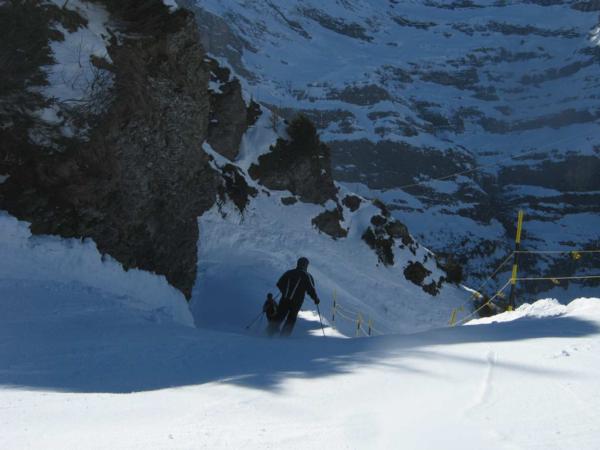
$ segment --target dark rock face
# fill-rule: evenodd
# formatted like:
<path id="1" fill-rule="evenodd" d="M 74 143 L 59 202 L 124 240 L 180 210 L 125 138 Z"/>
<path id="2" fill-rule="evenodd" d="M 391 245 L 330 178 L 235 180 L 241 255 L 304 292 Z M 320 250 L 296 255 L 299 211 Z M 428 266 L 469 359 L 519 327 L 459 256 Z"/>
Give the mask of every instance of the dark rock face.
<path id="1" fill-rule="evenodd" d="M 574 124 L 583 124 L 592 122 L 598 119 L 600 116 L 597 112 L 592 112 L 585 110 L 566 109 L 556 114 L 546 115 L 538 117 L 534 119 L 510 122 L 484 117 L 479 120 L 479 124 L 487 131 L 491 133 L 502 134 L 518 131 L 534 130 L 543 126 L 551 127 L 556 129 Z"/>
<path id="2" fill-rule="evenodd" d="M 370 248 L 374 250 L 378 257 L 379 262 L 386 266 L 390 266 L 394 264 L 394 259 L 393 248 L 394 242 L 393 238 L 386 236 L 380 229 L 369 227 L 363 234 L 362 238 Z"/>
<path id="3" fill-rule="evenodd" d="M 415 261 L 410 261 L 404 270 L 405 278 L 415 284 L 422 287 L 423 291 L 435 297 L 439 293 L 445 279 L 443 276 L 437 282 L 433 280 L 426 284 L 424 284 L 425 278 L 431 275 L 431 271 L 426 268 L 421 262 Z"/>
<path id="4" fill-rule="evenodd" d="M 589 1 L 583 1 L 575 3 L 571 6 L 572 8 L 576 10 L 589 12 L 594 11 L 600 11 L 600 1 L 598 0 L 591 0 Z"/>
<path id="5" fill-rule="evenodd" d="M 394 265 L 394 259 L 393 248 L 396 244 L 396 240 L 402 240 L 402 246 L 408 246 L 414 255 L 416 249 L 414 241 L 410 235 L 407 226 L 397 220 L 392 218 L 390 212 L 384 203 L 377 199 L 372 203 L 380 209 L 380 213 L 371 217 L 371 225 L 362 236 L 363 240 L 375 251 L 378 256 L 380 262 L 386 265 Z"/>
<path id="6" fill-rule="evenodd" d="M 148 24 L 159 24 L 149 32 L 141 27 L 135 39 L 122 38 L 120 43 L 114 41 L 109 49 L 115 80 L 111 105 L 90 133 L 88 141 L 54 154 L 35 154 L 10 169 L 10 179 L 0 186 L 0 206 L 19 218 L 31 222 L 31 232 L 74 237 L 92 237 L 101 252 L 110 254 L 127 267 L 134 267 L 162 274 L 189 298 L 196 275 L 198 230 L 196 218 L 213 205 L 217 194 L 218 178 L 201 146 L 207 135 L 210 107 L 208 89 L 209 73 L 193 19 L 184 10 L 170 15 L 157 7 L 159 16 L 148 18 Z"/>
<path id="7" fill-rule="evenodd" d="M 433 71 L 425 72 L 421 77 L 424 81 L 428 81 L 439 84 L 451 86 L 454 86 L 459 89 L 467 89 L 471 88 L 479 82 L 478 72 L 473 68 L 472 68 L 453 73 L 440 71 Z"/>
<path id="8" fill-rule="evenodd" d="M 291 122 L 287 129 L 290 141 L 279 139 L 268 154 L 259 157 L 258 165 L 253 164 L 248 171 L 251 177 L 270 189 L 279 190 L 288 190 L 299 197 L 301 201 L 312 203 L 323 204 L 328 200 L 336 198 L 337 190 L 333 182 L 331 171 L 331 161 L 329 148 L 320 141 L 314 126 L 306 117 L 300 116 Z"/>
<path id="9" fill-rule="evenodd" d="M 600 190 L 600 158 L 591 156 L 570 155 L 559 161 L 543 161 L 536 166 L 526 165 L 520 165 L 503 169 L 499 176 L 501 184 L 529 183 L 548 188 L 563 191 L 592 192 Z"/>
<path id="10" fill-rule="evenodd" d="M 411 27 L 419 29 L 426 30 L 437 25 L 433 22 L 415 21 L 402 16 L 396 16 L 392 18 L 394 22 L 401 26 L 406 27 Z"/>
<path id="11" fill-rule="evenodd" d="M 424 280 L 427 276 L 432 273 L 419 262 L 410 262 L 404 270 L 404 274 L 406 279 L 417 285 L 421 286 Z"/>
<path id="12" fill-rule="evenodd" d="M 385 224 L 385 230 L 392 238 L 396 239 L 400 239 L 404 245 L 408 246 L 413 245 L 414 241 L 411 236 L 406 225 L 397 220 L 393 220 Z"/>
<path id="13" fill-rule="evenodd" d="M 379 262 L 387 266 L 394 265 L 394 256 L 393 249 L 395 242 L 393 237 L 389 235 L 386 229 L 390 213 L 385 204 L 376 198 L 372 203 L 380 209 L 381 214 L 376 214 L 370 218 L 371 225 L 363 234 L 362 238 L 370 248 L 374 250 L 378 257 Z"/>
<path id="14" fill-rule="evenodd" d="M 394 255 L 394 248 L 398 246 L 402 248 L 407 247 L 416 258 L 419 246 L 410 235 L 406 226 L 401 222 L 392 218 L 391 214 L 386 205 L 377 199 L 372 203 L 380 209 L 380 213 L 371 217 L 371 224 L 364 233 L 362 238 L 365 242 L 376 254 L 380 263 L 386 266 L 391 266 L 395 264 Z M 462 268 L 458 263 L 446 261 L 447 264 L 440 264 L 440 260 L 434 254 L 426 253 L 421 261 L 410 261 L 404 271 L 406 279 L 419 286 L 429 295 L 435 296 L 439 293 L 444 281 L 458 282 L 457 278 L 462 276 Z M 446 272 L 445 275 L 424 285 L 424 281 L 432 272 L 424 266 L 430 258 L 434 258 L 438 267 Z M 397 240 L 401 240 L 402 244 L 397 244 Z"/>
<path id="15" fill-rule="evenodd" d="M 349 86 L 340 91 L 333 89 L 328 93 L 328 99 L 337 100 L 341 100 L 351 104 L 363 106 L 373 105 L 379 102 L 391 99 L 389 93 L 384 89 L 376 85 L 368 85 L 364 86 Z"/>
<path id="16" fill-rule="evenodd" d="M 250 197 L 254 197 L 259 193 L 256 189 L 248 185 L 245 178 L 237 167 L 231 164 L 226 164 L 222 170 L 224 184 L 219 187 L 218 191 L 220 199 L 223 203 L 226 199 L 226 195 L 233 202 L 241 213 L 244 212 L 250 200 Z"/>
<path id="17" fill-rule="evenodd" d="M 463 269 L 461 264 L 449 255 L 441 266 L 441 267 L 446 273 L 446 281 L 457 284 L 463 282 Z"/>
<path id="18" fill-rule="evenodd" d="M 352 195 L 347 195 L 342 201 L 342 203 L 352 212 L 356 211 L 360 207 L 361 201 L 361 200 L 358 196 Z"/>
<path id="19" fill-rule="evenodd" d="M 329 235 L 334 239 L 342 238 L 347 236 L 348 230 L 344 229 L 340 224 L 343 219 L 343 213 L 342 208 L 338 206 L 336 209 L 325 211 L 312 219 L 312 224 L 318 228 L 322 232 Z"/>
<path id="20" fill-rule="evenodd" d="M 371 224 L 377 227 L 382 227 L 386 222 L 386 218 L 380 215 L 375 215 L 370 219 Z"/>
<path id="21" fill-rule="evenodd" d="M 282 197 L 281 200 L 282 204 L 287 206 L 295 204 L 298 200 L 294 197 Z"/>
<path id="22" fill-rule="evenodd" d="M 303 14 L 315 21 L 325 28 L 340 34 L 350 37 L 352 37 L 366 41 L 370 41 L 373 39 L 366 32 L 364 27 L 357 23 L 351 22 L 347 22 L 341 19 L 335 18 L 328 15 L 322 11 L 312 8 L 303 8 Z"/>
<path id="23" fill-rule="evenodd" d="M 241 86 L 238 79 L 230 79 L 230 71 L 225 68 L 220 68 L 215 60 L 210 60 L 211 80 L 219 85 L 219 92 L 212 92 L 210 99 L 210 118 L 208 130 L 208 142 L 215 151 L 231 160 L 235 159 L 238 154 L 242 138 L 248 127 L 254 123 L 257 117 L 255 109 L 257 105 L 251 105 L 247 107 L 243 98 Z"/>
<path id="24" fill-rule="evenodd" d="M 343 181 L 352 181 L 361 180 L 366 181 L 371 188 L 380 189 L 392 188 L 401 184 L 409 184 L 414 182 L 414 173 L 427 173 L 434 177 L 442 176 L 468 168 L 474 162 L 473 158 L 463 152 L 452 150 L 444 152 L 434 149 L 415 147 L 407 143 L 401 142 L 381 141 L 374 143 L 365 139 L 353 141 L 334 141 L 329 143 L 332 149 L 337 168 L 335 173 L 336 179 Z M 340 170 L 339 166 L 345 168 Z"/>
<path id="25" fill-rule="evenodd" d="M 246 120 L 247 109 L 241 94 L 241 88 L 239 81 L 235 80 L 222 86 L 222 94 L 212 95 L 211 122 L 209 129 L 208 141 L 214 150 L 226 157 L 232 160 L 237 156 L 242 137 L 247 128 L 247 118 Z"/>

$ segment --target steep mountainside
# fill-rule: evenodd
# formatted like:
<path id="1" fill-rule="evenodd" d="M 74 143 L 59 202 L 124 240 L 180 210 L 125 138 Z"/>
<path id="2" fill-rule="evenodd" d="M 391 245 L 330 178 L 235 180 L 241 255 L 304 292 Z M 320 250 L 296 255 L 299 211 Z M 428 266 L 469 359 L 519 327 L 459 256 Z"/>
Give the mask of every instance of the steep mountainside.
<path id="1" fill-rule="evenodd" d="M 595 1 L 468 1 L 414 2 L 390 0 L 297 1 L 179 0 L 195 10 L 203 41 L 209 52 L 233 68 L 254 98 L 286 118 L 300 110 L 316 122 L 326 142 L 331 146 L 335 178 L 367 196 L 380 197 L 432 250 L 457 256 L 465 264 L 472 284 L 484 278 L 512 251 L 517 209 L 525 208 L 524 247 L 531 249 L 569 250 L 576 248 L 597 248 L 600 236 L 600 135 L 598 127 L 600 6 Z M 587 255 L 577 261 L 564 256 L 524 257 L 523 265 L 529 275 L 567 275 L 584 272 L 600 265 L 598 257 Z M 553 295 L 563 297 L 566 286 L 549 282 L 524 285 L 529 292 L 554 289 Z M 503 270 L 499 278 L 503 281 L 509 274 Z"/>
<path id="2" fill-rule="evenodd" d="M 31 259 L 37 276 L 45 281 L 67 270 L 73 282 L 96 287 L 115 266 L 112 257 L 126 269 L 135 268 L 165 276 L 191 303 L 196 323 L 204 325 L 218 324 L 238 330 L 258 308 L 280 274 L 302 254 L 310 258 L 324 301 L 335 295 L 346 307 L 375 319 L 382 332 L 415 330 L 446 324 L 451 310 L 468 300 L 468 294 L 455 285 L 460 279 L 444 262 L 414 240 L 405 224 L 392 217 L 385 204 L 365 199 L 333 181 L 330 148 L 322 142 L 313 123 L 304 115 L 285 122 L 251 100 L 232 73 L 204 52 L 192 14 L 157 1 L 131 2 L 74 0 L 39 2 L 11 2 L 0 7 L 6 39 L 2 39 L 2 48 L 16 64 L 11 83 L 3 83 L 0 113 L 2 117 L 0 207 L 12 216 L 1 217 L 1 243 L 5 252 Z M 88 275 L 73 263 L 73 254 L 98 272 Z M 40 35 L 36 57 L 32 60 L 28 34 Z M 73 240 L 35 239 L 38 234 L 82 239 L 81 247 Z M 121 278 L 116 290 L 135 296 Z M 38 263 L 56 258 L 56 272 Z M 5 277 L 19 277 L 18 272 L 5 266 Z M 350 334 L 357 325 L 352 320 L 346 324 Z"/>

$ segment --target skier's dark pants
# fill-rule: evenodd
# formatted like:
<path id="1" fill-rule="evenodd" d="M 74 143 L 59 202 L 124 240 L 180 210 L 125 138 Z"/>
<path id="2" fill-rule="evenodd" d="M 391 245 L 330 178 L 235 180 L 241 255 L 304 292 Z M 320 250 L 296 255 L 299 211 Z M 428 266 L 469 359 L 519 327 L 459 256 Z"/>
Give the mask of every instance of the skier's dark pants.
<path id="1" fill-rule="evenodd" d="M 281 322 L 285 319 L 285 323 L 281 331 L 281 336 L 288 336 L 292 333 L 297 317 L 302 305 L 302 302 L 298 302 L 288 299 L 282 299 L 279 304 L 276 316 L 270 320 L 268 332 L 271 335 L 275 334 L 279 329 Z"/>

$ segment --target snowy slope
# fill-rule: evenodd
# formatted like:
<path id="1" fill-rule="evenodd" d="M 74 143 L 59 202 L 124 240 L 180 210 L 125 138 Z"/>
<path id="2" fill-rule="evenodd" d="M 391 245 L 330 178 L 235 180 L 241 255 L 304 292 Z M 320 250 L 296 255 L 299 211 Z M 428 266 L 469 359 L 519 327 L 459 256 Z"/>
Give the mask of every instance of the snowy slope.
<path id="1" fill-rule="evenodd" d="M 407 247 L 396 241 L 393 250 L 395 258 L 393 267 L 379 263 L 376 253 L 361 238 L 380 210 L 369 201 L 363 201 L 356 212 L 344 207 L 342 227 L 348 230 L 348 236 L 336 240 L 318 230 L 312 223 L 312 218 L 337 206 L 332 199 L 324 205 L 299 202 L 285 206 L 281 198 L 293 196 L 289 191 L 268 190 L 247 176 L 247 170 L 260 154 L 267 153 L 277 137 L 271 127 L 270 112 L 264 111 L 263 116 L 246 134 L 240 154 L 234 162 L 205 147 L 213 157 L 213 165 L 218 168 L 234 163 L 246 181 L 258 191 L 257 197 L 249 197 L 249 204 L 242 213 L 231 202 L 219 203 L 199 218 L 200 240 L 198 244 L 198 276 L 192 296 L 191 309 L 197 325 L 239 332 L 250 319 L 259 312 L 268 292 L 279 294 L 274 284 L 286 270 L 294 268 L 299 256 L 309 257 L 309 271 L 314 275 L 318 294 L 323 302 L 320 309 L 327 318 L 331 316 L 334 297 L 345 309 L 347 319 L 338 318 L 337 328 L 345 335 L 355 334 L 357 314 L 361 314 L 365 324 L 371 319 L 380 334 L 395 332 L 412 332 L 446 325 L 453 309 L 465 305 L 468 312 L 472 306 L 469 293 L 455 285 L 443 282 L 441 292 L 434 296 L 425 292 L 422 287 L 409 281 L 403 272 L 411 262 L 421 262 L 430 272 L 422 284 L 436 282 L 447 275 L 438 267 L 433 253 L 416 243 Z M 339 186 L 337 201 L 352 193 Z M 315 310 L 312 300 L 306 298 L 305 309 Z"/>
<path id="2" fill-rule="evenodd" d="M 598 388 L 600 337 L 600 299 L 577 299 L 566 307 L 547 300 L 503 316 L 497 324 L 483 321 L 467 326 L 411 335 L 352 339 L 309 337 L 285 340 L 259 338 L 191 328 L 132 309 L 118 297 L 77 286 L 29 280 L 18 281 L 4 279 L 0 281 L 0 419 L 0 447 L 7 449 L 38 448 L 129 448 L 288 448 L 525 449 L 595 449 L 600 438 L 597 418 L 600 411 L 600 392 Z"/>
<path id="3" fill-rule="evenodd" d="M 56 288 L 57 292 L 72 290 L 85 293 L 93 293 L 99 308 L 105 298 L 118 301 L 127 307 L 139 310 L 140 314 L 147 313 L 173 321 L 185 326 L 193 326 L 193 320 L 184 296 L 177 290 L 168 284 L 164 277 L 137 270 L 124 271 L 122 266 L 107 255 L 101 255 L 92 240 L 66 239 L 50 236 L 32 236 L 27 223 L 19 221 L 0 210 L 0 252 L 2 256 L 0 263 L 0 279 L 5 283 L 15 283 L 20 286 L 36 285 Z M 7 298 L 2 298 L 2 302 L 6 302 Z"/>
<path id="4" fill-rule="evenodd" d="M 233 210 L 224 221 L 216 208 L 200 217 L 199 274 L 191 306 L 197 324 L 206 327 L 224 327 L 238 330 L 259 311 L 267 292 L 278 293 L 275 283 L 285 270 L 294 268 L 299 255 L 308 257 L 310 264 L 309 270 L 315 278 L 318 293 L 323 302 L 320 308 L 329 318 L 335 293 L 338 302 L 351 311 L 360 312 L 367 321 L 370 317 L 381 333 L 415 331 L 443 325 L 447 322 L 453 309 L 470 300 L 468 293 L 452 285 L 446 285 L 439 296 L 433 296 L 406 280 L 403 271 L 410 260 L 421 260 L 428 251 L 420 246 L 416 256 L 407 251 L 401 253 L 392 268 L 379 265 L 375 254 L 360 238 L 369 219 L 376 211 L 374 207 L 366 208 L 348 220 L 352 221 L 349 237 L 334 243 L 328 235 L 317 233 L 309 220 L 322 210 L 316 205 L 299 204 L 284 207 L 279 201 L 282 194 L 275 193 L 268 196 L 262 196 L 253 202 L 250 210 L 241 217 Z M 357 324 L 345 319 L 338 325 L 344 334 L 352 335 Z M 311 300 L 307 298 L 304 308 L 315 309 Z M 444 276 L 438 268 L 432 276 Z"/>
<path id="5" fill-rule="evenodd" d="M 495 317 L 470 322 L 468 327 L 445 328 L 452 309 L 470 303 L 469 292 L 444 282 L 435 297 L 409 281 L 403 272 L 409 262 L 419 262 L 431 272 L 424 281 L 437 282 L 443 274 L 431 253 L 423 245 L 394 243 L 395 265 L 385 267 L 361 237 L 379 207 L 365 200 L 356 211 L 342 207 L 347 237 L 335 240 L 313 227 L 312 218 L 336 206 L 334 199 L 322 205 L 299 202 L 285 206 L 281 199 L 293 197 L 291 192 L 268 190 L 247 175 L 250 167 L 284 131 L 274 132 L 268 112 L 246 133 L 240 154 L 230 161 L 204 145 L 215 171 L 234 164 L 243 180 L 258 191 L 242 213 L 225 196 L 199 218 L 198 274 L 190 303 L 161 276 L 136 270 L 126 271 L 108 255 L 101 255 L 93 241 L 31 234 L 28 224 L 0 211 L 0 448 L 208 448 L 491 448 L 596 449 L 600 436 L 597 418 L 600 408 L 598 351 L 600 347 L 600 299 L 578 299 L 565 306 L 547 299 Z M 321 299 L 326 338 L 309 299 L 293 336 L 289 339 L 266 339 L 264 319 L 246 330 L 275 281 L 301 255 L 308 255 Z M 331 26 L 369 44 L 366 30 L 330 19 L 334 14 L 352 23 L 354 13 L 365 20 L 377 2 L 328 2 L 329 19 L 311 11 L 321 5 L 305 2 L 312 25 L 286 24 L 313 33 L 331 33 Z M 89 19 L 84 41 L 99 45 L 83 49 L 86 57 L 102 54 L 106 18 L 94 3 L 69 1 Z M 46 94 L 57 101 L 67 87 L 83 99 L 88 92 L 62 77 L 51 77 Z M 354 340 L 356 311 L 375 323 L 375 337 Z M 562 223 L 585 235 L 594 230 L 594 218 L 571 215 Z M 74 56 L 76 35 L 55 44 L 54 53 Z M 352 319 L 331 321 L 333 293 Z M 338 201 L 361 185 L 339 184 Z M 435 192 L 454 193 L 453 183 L 435 183 Z M 243 2 L 248 11 L 264 12 L 261 2 Z M 442 222 L 455 215 L 430 216 L 429 225 Z M 227 2 L 207 2 L 220 14 Z M 415 215 L 400 216 L 424 230 Z M 439 144 L 437 136 L 424 134 L 433 146 Z M 411 196 L 405 200 L 415 205 L 424 199 Z M 495 221 L 492 233 L 503 234 Z M 373 21 L 369 32 L 383 24 Z M 482 237 L 491 230 L 481 225 Z M 460 226 L 473 230 L 468 220 Z"/>
<path id="6" fill-rule="evenodd" d="M 207 48 L 246 80 L 246 88 L 254 98 L 289 116 L 300 110 L 313 118 L 334 150 L 337 178 L 362 189 L 362 195 L 385 198 L 420 240 L 434 251 L 455 253 L 465 261 L 471 283 L 481 282 L 512 249 L 516 211 L 526 209 L 525 246 L 536 249 L 569 249 L 594 246 L 598 239 L 599 196 L 598 123 L 598 13 L 594 1 L 527 2 L 487 1 L 464 2 L 362 1 L 299 1 L 182 0 L 178 3 L 195 9 Z M 552 271 L 554 275 L 569 275 L 599 263 L 595 258 L 576 268 L 558 257 L 523 261 L 531 276 Z M 479 167 L 484 168 L 442 181 L 411 186 L 415 183 Z M 581 290 L 563 285 L 552 293 L 566 300 Z M 555 288 L 548 283 L 525 286 L 529 294 Z"/>
<path id="7" fill-rule="evenodd" d="M 119 298 L 124 305 L 158 317 L 167 317 L 180 323 L 241 333 L 250 320 L 260 312 L 268 291 L 278 294 L 275 284 L 284 271 L 294 267 L 298 256 L 308 256 L 322 303 L 321 310 L 325 318 L 331 318 L 334 295 L 344 310 L 337 315 L 336 334 L 355 335 L 358 313 L 363 317 L 363 331 L 368 332 L 368 321 L 372 320 L 377 334 L 418 331 L 443 326 L 447 323 L 454 308 L 465 305 L 468 312 L 471 308 L 470 293 L 455 285 L 441 282 L 439 295 L 432 295 L 407 279 L 403 271 L 410 262 L 421 262 L 430 272 L 423 284 L 440 280 L 446 274 L 437 267 L 434 255 L 416 242 L 407 247 L 398 242 L 394 246 L 395 261 L 393 266 L 382 266 L 374 252 L 361 238 L 372 217 L 381 211 L 367 200 L 355 213 L 344 208 L 344 227 L 349 229 L 348 237 L 336 240 L 318 230 L 311 222 L 314 217 L 333 206 L 303 203 L 285 206 L 280 199 L 293 194 L 286 191 L 269 191 L 248 177 L 245 170 L 262 153 L 266 153 L 276 136 L 269 125 L 269 116 L 267 112 L 246 135 L 243 150 L 235 162 L 243 176 L 259 190 L 242 214 L 229 199 L 219 203 L 199 218 L 200 240 L 198 244 L 198 273 L 189 309 L 183 296 L 162 277 L 138 270 L 124 271 L 121 265 L 107 255 L 101 255 L 92 240 L 63 239 L 49 236 L 32 236 L 28 225 L 5 213 L 0 216 L 0 249 L 5 257 L 0 265 L 0 279 L 32 281 L 44 283 L 75 286 L 84 291 L 89 289 Z M 314 329 L 316 317 L 314 304 L 308 299 L 304 306 L 308 311 L 301 315 L 298 334 Z M 213 152 L 215 169 L 233 162 Z M 338 194 L 341 199 L 347 192 L 341 189 Z"/>

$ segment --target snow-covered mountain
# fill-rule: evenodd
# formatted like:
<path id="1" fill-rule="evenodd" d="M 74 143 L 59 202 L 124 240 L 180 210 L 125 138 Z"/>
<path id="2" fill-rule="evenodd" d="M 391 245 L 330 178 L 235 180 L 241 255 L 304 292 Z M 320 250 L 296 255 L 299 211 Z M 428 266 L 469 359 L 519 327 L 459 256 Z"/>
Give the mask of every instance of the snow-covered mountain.
<path id="1" fill-rule="evenodd" d="M 210 53 L 231 66 L 253 98 L 288 118 L 299 110 L 311 117 L 321 130 L 323 139 L 331 146 L 336 179 L 364 195 L 383 199 L 416 236 L 433 250 L 460 258 L 472 284 L 483 280 L 512 251 L 517 210 L 525 208 L 524 247 L 530 249 L 572 250 L 578 248 L 597 248 L 600 237 L 600 144 L 598 97 L 600 93 L 598 4 L 592 1 L 399 1 L 377 0 L 301 1 L 179 0 L 195 11 L 205 46 Z M 537 256 L 522 257 L 522 265 L 529 276 L 582 274 L 600 265 L 597 255 L 587 255 L 575 263 L 569 256 Z M 558 286 L 548 282 L 522 285 L 522 291 L 535 292 L 552 290 L 552 296 L 567 296 L 565 282 Z M 498 283 L 502 283 L 509 273 L 502 270 Z M 569 288 L 587 290 L 581 283 Z"/>
<path id="2" fill-rule="evenodd" d="M 170 0 L 88 0 L 0 1 L 0 171 L 0 449 L 46 448 L 151 449 L 377 448 L 596 449 L 600 436 L 596 415 L 599 407 L 600 298 L 578 298 L 565 305 L 548 298 L 490 318 L 476 319 L 470 289 L 460 285 L 461 267 L 423 247 L 400 218 L 412 219 L 425 236 L 460 216 L 437 208 L 409 213 L 398 208 L 398 189 L 381 194 L 396 210 L 371 197 L 380 190 L 342 179 L 376 174 L 341 163 L 339 147 L 333 155 L 339 179 L 333 179 L 332 152 L 305 114 L 283 122 L 284 105 L 267 107 L 252 100 L 267 83 L 259 69 L 252 76 L 241 53 L 228 60 L 205 53 L 194 17 Z M 258 52 L 262 36 L 283 39 L 289 30 L 311 41 L 319 30 L 376 46 L 375 30 L 384 30 L 385 14 L 355 23 L 352 15 L 372 10 L 374 3 L 341 1 L 321 7 L 306 1 L 296 20 L 275 3 L 245 2 L 239 11 L 265 13 L 245 23 Z M 282 272 L 293 266 L 300 255 L 308 257 L 321 302 L 317 310 L 308 299 L 290 339 L 267 338 L 261 305 Z M 434 145 L 439 148 L 441 164 L 465 166 L 487 156 L 462 147 L 453 154 L 421 119 L 415 139 L 429 139 L 431 147 L 418 158 L 417 144 L 406 151 L 411 160 L 428 168 Z M 351 106 L 383 88 L 356 86 L 336 93 L 344 98 L 315 100 L 318 109 L 335 100 L 341 114 L 367 114 L 372 105 Z M 463 181 L 452 180 L 405 198 L 411 202 L 433 202 L 435 192 L 448 194 L 448 209 L 455 189 L 482 190 L 483 181 L 467 173 Z M 242 40 L 218 15 L 199 12 L 197 21 L 210 25 L 215 43 L 235 52 Z M 333 125 L 321 127 L 331 145 L 350 145 L 353 132 L 338 140 Z M 495 219 L 481 229 L 481 243 L 505 232 Z M 434 29 L 422 18 L 394 20 L 399 27 Z M 279 30 L 261 29 L 259 19 L 273 22 L 269 10 L 287 24 Z M 238 28 L 247 19 L 225 13 L 216 1 L 214 9 Z M 588 235 L 596 217 L 581 222 L 581 235 Z M 463 2 L 451 5 L 450 12 L 475 6 Z M 459 318 L 461 326 L 446 327 L 449 317 Z M 472 233 L 473 221 L 464 220 L 464 233 Z M 291 45 L 286 58 L 305 49 Z M 582 217 L 568 208 L 569 221 Z"/>
<path id="3" fill-rule="evenodd" d="M 1 217 L 3 254 L 12 255 L 1 276 L 19 280 L 23 271 L 33 280 L 64 279 L 60 272 L 67 272 L 67 281 L 116 295 L 121 290 L 126 304 L 141 302 L 157 314 L 184 322 L 182 300 L 188 298 L 195 324 L 239 332 L 259 312 L 268 290 L 275 292 L 275 281 L 303 255 L 309 258 L 325 316 L 331 317 L 334 297 L 341 307 L 336 328 L 341 334 L 355 335 L 359 313 L 366 333 L 369 320 L 380 333 L 416 331 L 446 325 L 454 308 L 471 311 L 470 296 L 450 266 L 416 241 L 403 223 L 393 218 L 384 203 L 366 199 L 333 180 L 329 148 L 322 143 L 313 124 L 303 116 L 287 122 L 254 102 L 228 70 L 204 53 L 192 14 L 158 2 L 72 1 L 6 5 L 6 14 L 14 20 L 15 34 L 37 32 L 44 43 L 32 64 L 23 64 L 13 80 L 20 81 L 3 98 L 3 128 L 0 206 L 9 213 Z M 18 62 L 29 40 L 25 39 L 6 46 Z M 143 284 L 148 271 L 154 274 L 150 294 Z M 121 270 L 138 269 L 142 275 L 127 278 Z"/>

